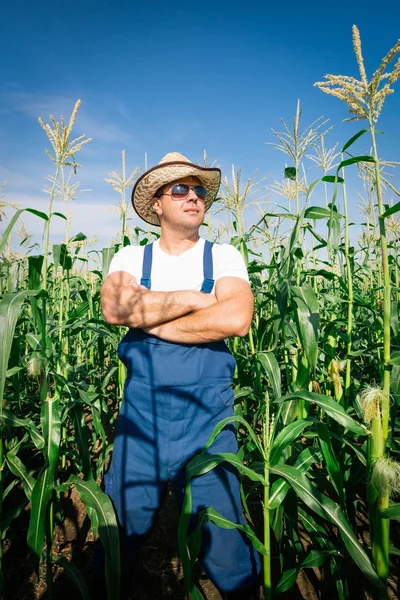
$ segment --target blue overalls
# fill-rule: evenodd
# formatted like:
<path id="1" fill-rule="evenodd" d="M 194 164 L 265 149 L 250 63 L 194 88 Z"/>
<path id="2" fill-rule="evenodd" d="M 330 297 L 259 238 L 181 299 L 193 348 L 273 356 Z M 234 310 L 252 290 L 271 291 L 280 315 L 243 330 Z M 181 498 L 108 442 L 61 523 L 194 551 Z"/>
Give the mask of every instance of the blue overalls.
<path id="1" fill-rule="evenodd" d="M 127 368 L 124 396 L 118 422 L 111 467 L 106 479 L 106 491 L 113 501 L 121 528 L 121 561 L 123 589 L 128 590 L 134 564 L 142 544 L 151 531 L 159 508 L 165 495 L 168 480 L 171 480 L 178 507 L 182 506 L 185 483 L 185 467 L 188 461 L 202 449 L 217 423 L 232 414 L 233 392 L 231 384 L 236 362 L 224 341 L 202 344 L 180 344 L 164 341 L 139 329 L 130 329 L 119 344 L 118 355 Z M 260 567 L 259 559 L 250 542 L 237 530 L 225 530 L 209 522 L 204 529 L 200 561 L 208 576 L 221 592 L 230 593 L 256 586 Z M 204 475 L 192 479 L 193 515 L 204 508 L 211 506 L 231 521 L 244 523 L 237 472 L 226 463 Z M 217 436 L 208 453 L 227 452 L 236 453 L 238 449 L 234 426 L 228 426 Z M 213 287 L 212 244 L 206 241 L 204 252 L 204 280 L 201 292 L 210 293 Z M 151 289 L 152 244 L 145 246 L 141 284 Z"/>

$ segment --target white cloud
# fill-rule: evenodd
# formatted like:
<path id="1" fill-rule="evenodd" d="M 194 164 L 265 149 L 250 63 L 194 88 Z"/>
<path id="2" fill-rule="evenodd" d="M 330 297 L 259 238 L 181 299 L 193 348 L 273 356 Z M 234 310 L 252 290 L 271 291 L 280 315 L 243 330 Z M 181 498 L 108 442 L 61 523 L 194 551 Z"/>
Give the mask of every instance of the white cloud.
<path id="1" fill-rule="evenodd" d="M 78 136 L 83 132 L 94 140 L 109 143 L 127 143 L 135 145 L 132 131 L 133 124 L 129 116 L 129 111 L 111 96 L 102 95 L 101 102 L 94 102 L 88 97 L 85 101 L 85 93 L 81 94 L 82 104 L 79 110 L 74 129 L 78 131 Z M 64 94 L 39 94 L 23 91 L 14 91 L 3 92 L 0 113 L 7 114 L 20 112 L 36 121 L 40 116 L 44 122 L 48 122 L 51 114 L 57 122 L 62 114 L 67 123 L 78 96 L 73 95 L 69 92 Z"/>

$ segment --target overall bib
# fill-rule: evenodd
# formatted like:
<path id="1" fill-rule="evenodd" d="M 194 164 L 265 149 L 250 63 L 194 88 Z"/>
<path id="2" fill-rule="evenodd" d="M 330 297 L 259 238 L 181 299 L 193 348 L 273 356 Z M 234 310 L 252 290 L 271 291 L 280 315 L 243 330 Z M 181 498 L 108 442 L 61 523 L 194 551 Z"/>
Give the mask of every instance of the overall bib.
<path id="1" fill-rule="evenodd" d="M 181 507 L 186 483 L 185 470 L 187 462 L 203 448 L 217 423 L 232 414 L 233 392 L 231 384 L 236 362 L 224 341 L 202 344 L 181 344 L 164 341 L 139 329 L 130 329 L 119 344 L 118 355 L 127 368 L 124 396 L 118 422 L 111 467 L 105 479 L 107 493 L 113 501 L 121 529 L 121 553 L 122 589 L 128 590 L 135 562 L 143 542 L 152 530 L 157 512 L 164 498 L 168 481 L 171 480 L 178 506 Z M 215 586 L 222 592 L 229 593 L 256 586 L 260 567 L 259 558 L 251 543 L 237 530 L 224 530 L 209 522 L 203 530 L 203 542 L 199 558 L 204 569 Z M 235 470 L 225 463 L 203 476 L 192 478 L 193 518 L 201 509 L 211 506 L 232 522 L 243 523 L 238 476 Z M 234 426 L 230 424 L 219 434 L 209 450 L 210 454 L 221 452 L 237 453 L 238 448 Z M 206 242 L 204 252 L 204 280 L 201 292 L 210 293 L 213 287 L 212 243 Z M 141 284 L 151 289 L 152 244 L 145 246 Z"/>

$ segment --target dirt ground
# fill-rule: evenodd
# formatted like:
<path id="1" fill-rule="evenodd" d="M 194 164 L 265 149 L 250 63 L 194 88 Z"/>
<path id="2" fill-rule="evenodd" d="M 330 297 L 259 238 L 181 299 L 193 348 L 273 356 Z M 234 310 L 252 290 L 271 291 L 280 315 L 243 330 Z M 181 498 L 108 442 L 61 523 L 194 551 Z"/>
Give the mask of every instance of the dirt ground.
<path id="1" fill-rule="evenodd" d="M 177 526 L 178 522 L 178 511 L 172 494 L 170 491 L 159 516 L 155 530 L 144 548 L 141 559 L 134 576 L 130 596 L 131 600 L 181 600 L 185 599 L 183 575 L 178 556 Z M 14 523 L 12 539 L 3 541 L 4 589 L 3 600 L 38 600 L 45 597 L 46 587 L 44 574 L 38 583 L 34 574 L 32 561 L 26 542 L 26 535 L 30 511 L 26 510 Z M 53 553 L 71 559 L 84 576 L 94 599 L 92 566 L 93 562 L 94 542 L 89 521 L 86 517 L 85 508 L 73 489 L 69 498 L 65 499 L 63 511 L 66 518 L 56 526 L 53 548 Z M 337 597 L 334 582 L 329 574 L 324 576 L 319 569 L 308 569 L 300 574 L 293 588 L 279 597 L 283 600 L 333 600 Z M 349 564 L 349 599 L 354 600 L 371 600 L 375 598 L 373 591 L 354 565 Z M 53 600 L 65 600 L 77 597 L 76 590 L 61 568 L 55 567 L 53 596 Z M 206 600 L 220 600 L 220 595 L 199 567 L 196 577 Z M 398 598 L 395 581 L 391 579 L 389 593 L 390 600 Z M 279 576 L 278 556 L 274 556 L 272 566 L 276 581 Z"/>

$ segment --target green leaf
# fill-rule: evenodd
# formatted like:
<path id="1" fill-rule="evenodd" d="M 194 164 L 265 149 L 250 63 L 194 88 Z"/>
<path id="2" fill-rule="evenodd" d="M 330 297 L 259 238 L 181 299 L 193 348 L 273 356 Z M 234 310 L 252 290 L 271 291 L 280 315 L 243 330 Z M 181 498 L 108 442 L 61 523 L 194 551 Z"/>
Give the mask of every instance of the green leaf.
<path id="1" fill-rule="evenodd" d="M 51 499 L 54 488 L 54 478 L 58 460 L 60 437 L 60 404 L 59 400 L 56 396 L 54 399 L 49 398 L 44 401 L 43 412 L 41 417 L 44 435 L 46 443 L 46 464 L 42 469 L 32 491 L 32 496 L 31 501 L 32 505 L 27 538 L 29 546 L 38 561 L 39 560 L 43 549 L 46 519 L 48 503 Z"/>
<path id="2" fill-rule="evenodd" d="M 76 567 L 72 561 L 70 561 L 63 556 L 52 556 L 52 562 L 63 568 L 66 575 L 72 582 L 74 585 L 77 593 L 77 597 L 83 600 L 91 600 L 91 596 L 85 580 L 80 570 Z"/>
<path id="3" fill-rule="evenodd" d="M 44 257 L 42 254 L 37 256 L 28 256 L 28 288 L 31 290 L 40 290 L 40 280 L 42 268 Z"/>
<path id="4" fill-rule="evenodd" d="M 248 525 L 235 523 L 227 519 L 211 507 L 207 507 L 200 512 L 198 518 L 198 524 L 195 531 L 191 535 L 188 542 L 189 547 L 194 549 L 195 556 L 191 556 L 192 561 L 198 555 L 201 545 L 201 532 L 204 526 L 210 521 L 214 523 L 218 526 L 224 529 L 237 529 L 243 532 L 250 539 L 257 551 L 264 555 L 268 554 L 265 547 Z"/>
<path id="5" fill-rule="evenodd" d="M 307 359 L 312 372 L 315 370 L 317 361 L 318 353 L 319 323 L 319 311 L 318 302 L 314 290 L 308 286 L 292 287 L 291 294 L 299 336 L 302 343 L 303 351 Z"/>
<path id="6" fill-rule="evenodd" d="M 337 168 L 337 172 L 338 171 L 342 168 L 350 165 L 358 163 L 365 162 L 375 163 L 376 162 L 375 157 L 367 155 L 363 155 L 365 156 L 360 156 L 352 157 L 341 162 Z"/>
<path id="7" fill-rule="evenodd" d="M 393 352 L 391 356 L 390 363 L 395 366 L 400 366 L 400 351 L 395 351 L 397 352 Z"/>
<path id="8" fill-rule="evenodd" d="M 387 508 L 381 511 L 381 515 L 385 518 L 400 520 L 400 503 L 396 503 L 392 504 Z"/>
<path id="9" fill-rule="evenodd" d="M 200 591 L 197 587 L 198 586 L 193 586 L 190 593 L 191 599 L 192 600 L 204 600 L 204 597 Z"/>
<path id="10" fill-rule="evenodd" d="M 39 561 L 42 553 L 44 542 L 46 518 L 48 504 L 52 496 L 54 485 L 54 471 L 45 466 L 41 471 L 37 479 L 32 492 L 32 503 L 27 538 L 28 545 L 35 556 L 37 562 Z"/>
<path id="11" fill-rule="evenodd" d="M 341 153 L 343 153 L 360 137 L 365 133 L 369 132 L 368 131 L 367 129 L 362 129 L 346 142 L 343 147 L 341 151 Z"/>
<path id="12" fill-rule="evenodd" d="M 279 398 L 281 395 L 281 374 L 278 362 L 274 354 L 271 352 L 266 353 L 258 352 L 256 355 L 257 359 L 262 365 L 272 387 L 275 398 Z"/>
<path id="13" fill-rule="evenodd" d="M 44 213 L 35 209 L 29 208 L 25 208 L 27 209 L 21 209 L 33 214 L 38 217 L 43 219 L 43 220 L 47 221 L 49 220 L 47 215 Z"/>
<path id="14" fill-rule="evenodd" d="M 102 271 L 103 281 L 105 280 L 108 275 L 108 273 L 111 261 L 115 253 L 115 248 L 113 247 L 111 248 L 103 248 L 102 251 Z"/>
<path id="15" fill-rule="evenodd" d="M 316 206 L 306 208 L 304 216 L 305 219 L 319 219 L 328 218 L 332 217 L 330 209 Z M 342 216 L 337 213 L 333 213 L 333 218 L 340 219 Z"/>
<path id="16" fill-rule="evenodd" d="M 83 410 L 81 405 L 76 405 L 68 411 L 74 426 L 74 435 L 78 448 L 82 462 L 82 470 L 85 480 L 93 479 L 93 476 L 91 468 L 91 458 L 89 450 L 88 429 L 85 423 Z"/>
<path id="17" fill-rule="evenodd" d="M 54 267 L 57 272 L 57 270 L 59 265 L 61 265 L 62 269 L 68 271 L 72 269 L 72 259 L 68 252 L 67 245 L 63 243 L 61 244 L 57 244 L 53 245 L 53 253 Z"/>
<path id="18" fill-rule="evenodd" d="M 322 454 L 318 451 L 312 448 L 307 448 L 302 451 L 295 462 L 294 467 L 300 472 L 305 473 L 309 468 L 313 464 L 321 462 L 322 458 Z M 270 510 L 278 508 L 282 503 L 290 487 L 283 479 L 277 479 L 271 487 L 268 506 Z"/>
<path id="19" fill-rule="evenodd" d="M 393 404 L 393 411 L 395 411 L 394 415 L 393 420 L 395 420 L 397 408 L 400 404 L 400 366 L 393 366 L 391 376 L 391 385 L 390 390 L 394 401 Z"/>
<path id="20" fill-rule="evenodd" d="M 342 574 L 343 570 L 341 562 L 341 555 L 336 554 L 336 550 L 329 536 L 323 527 L 317 523 L 312 517 L 300 507 L 298 509 L 298 515 L 305 529 L 315 543 L 317 545 L 335 552 L 333 552 L 330 558 L 330 562 L 331 570 L 335 580 L 335 583 L 338 594 L 338 600 L 347 600 L 347 594 L 345 590 L 345 584 Z"/>
<path id="21" fill-rule="evenodd" d="M 213 442 L 217 436 L 227 424 L 231 423 L 235 423 L 240 424 L 245 427 L 250 437 L 254 443 L 258 450 L 261 456 L 263 456 L 263 450 L 258 439 L 253 430 L 247 421 L 242 417 L 238 415 L 233 415 L 220 421 L 215 427 L 209 439 L 203 449 L 202 454 L 197 456 L 202 456 L 210 447 Z"/>
<path id="22" fill-rule="evenodd" d="M 24 491 L 26 495 L 28 500 L 31 500 L 32 493 L 35 482 L 34 478 L 28 474 L 26 468 L 20 459 L 12 452 L 8 452 L 6 456 L 6 462 L 11 472 L 16 476 L 22 480 Z"/>
<path id="23" fill-rule="evenodd" d="M 6 378 L 12 377 L 14 375 L 23 370 L 24 370 L 23 367 L 16 366 L 7 370 L 6 374 Z"/>
<path id="24" fill-rule="evenodd" d="M 59 212 L 54 212 L 50 215 L 53 216 L 57 216 L 67 221 L 67 217 L 63 214 Z"/>
<path id="25" fill-rule="evenodd" d="M 296 169 L 295 167 L 286 167 L 284 170 L 284 177 L 292 180 L 295 181 L 297 176 Z"/>
<path id="26" fill-rule="evenodd" d="M 323 177 L 322 176 L 322 181 L 330 183 L 334 183 L 336 182 L 340 183 L 344 183 L 344 179 L 342 177 L 338 176 L 337 177 L 332 175 L 327 175 Z"/>
<path id="27" fill-rule="evenodd" d="M 352 440 L 345 436 L 336 434 L 331 431 L 330 434 L 331 437 L 338 440 L 343 443 L 350 447 L 364 466 L 366 466 L 366 451 Z"/>
<path id="28" fill-rule="evenodd" d="M 100 539 L 104 547 L 106 564 L 105 565 L 108 598 L 119 598 L 120 576 L 120 559 L 118 526 L 116 517 L 112 503 L 108 495 L 103 492 L 94 480 L 87 481 L 83 481 L 78 477 L 74 476 L 69 478 L 69 483 L 74 484 L 81 499 L 85 504 L 96 512 L 98 519 Z"/>
<path id="29" fill-rule="evenodd" d="M 330 434 L 326 425 L 319 421 L 316 426 L 320 444 L 325 460 L 326 466 L 332 483 L 339 497 L 341 505 L 344 506 L 345 501 L 344 490 L 344 486 L 341 472 L 339 462 L 334 452 L 330 439 Z"/>
<path id="30" fill-rule="evenodd" d="M 0 348 L 0 423 L 2 418 L 2 411 L 6 376 L 15 328 L 23 303 L 26 298 L 37 294 L 37 290 L 24 290 L 17 292 L 4 295 L 0 303 L 0 337 L 1 341 Z"/>
<path id="31" fill-rule="evenodd" d="M 274 591 L 274 594 L 280 594 L 285 592 L 291 588 L 294 584 L 296 580 L 299 570 L 296 566 L 295 568 L 288 569 L 283 572 Z"/>
<path id="32" fill-rule="evenodd" d="M 332 500 L 320 492 L 316 487 L 312 485 L 307 476 L 299 472 L 294 468 L 287 465 L 279 464 L 271 468 L 271 472 L 281 477 L 285 478 L 308 508 L 335 525 L 339 528 L 342 538 L 350 555 L 363 573 L 375 587 L 382 587 L 381 581 L 375 571 L 367 554 L 358 541 L 354 533 L 341 508 Z"/>
<path id="33" fill-rule="evenodd" d="M 333 419 L 357 435 L 365 435 L 369 434 L 367 428 L 363 425 L 357 422 L 345 412 L 343 407 L 330 397 L 303 390 L 299 390 L 293 393 L 292 393 L 273 401 L 274 403 L 278 402 L 279 403 L 298 399 L 317 404 L 321 408 Z"/>
<path id="34" fill-rule="evenodd" d="M 240 458 L 234 454 L 230 453 L 220 453 L 211 455 L 201 454 L 194 457 L 188 464 L 186 468 L 186 475 L 188 480 L 195 476 L 199 476 L 204 474 L 215 468 L 215 467 L 224 462 L 231 464 L 236 467 L 241 474 L 247 476 L 253 481 L 257 481 L 265 485 L 265 480 L 263 476 L 243 464 Z"/>
<path id="35" fill-rule="evenodd" d="M 381 216 L 381 218 L 386 218 L 400 211 L 400 202 L 397 203 L 391 207 L 388 208 Z"/>
<path id="36" fill-rule="evenodd" d="M 25 211 L 32 213 L 47 221 L 48 220 L 47 215 L 36 210 L 27 208 L 29 209 L 19 209 L 15 212 L 10 221 L 0 240 L 0 254 L 2 253 L 10 235 L 13 228 L 20 215 Z"/>
<path id="37" fill-rule="evenodd" d="M 71 243 L 83 241 L 87 239 L 87 236 L 81 232 L 69 239 L 69 243 Z"/>
<path id="38" fill-rule="evenodd" d="M 250 387 L 239 387 L 234 390 L 234 395 L 235 401 L 245 397 L 247 397 L 253 393 L 253 389 Z"/>
<path id="39" fill-rule="evenodd" d="M 8 409 L 7 408 L 3 408 L 2 415 L 2 420 L 4 424 L 8 427 L 27 427 L 27 426 L 29 422 L 27 418 L 22 418 L 18 417 Z"/>
<path id="40" fill-rule="evenodd" d="M 300 563 L 299 567 L 289 569 L 283 572 L 281 577 L 274 591 L 276 595 L 284 592 L 291 588 L 301 570 L 308 568 L 314 568 L 321 567 L 326 559 L 336 552 L 335 550 L 330 550 L 326 551 L 320 550 L 311 550 L 305 559 Z"/>
<path id="41" fill-rule="evenodd" d="M 333 550 L 318 550 L 314 549 L 309 552 L 306 557 L 301 563 L 301 569 L 310 568 L 316 568 L 321 567 L 327 558 L 333 554 L 340 554 L 336 550 L 332 549 Z"/>
<path id="42" fill-rule="evenodd" d="M 294 421 L 281 430 L 274 440 L 270 454 L 270 467 L 277 463 L 278 463 L 285 448 L 293 442 L 301 433 L 306 428 L 316 422 L 314 419 L 307 418 Z"/>

